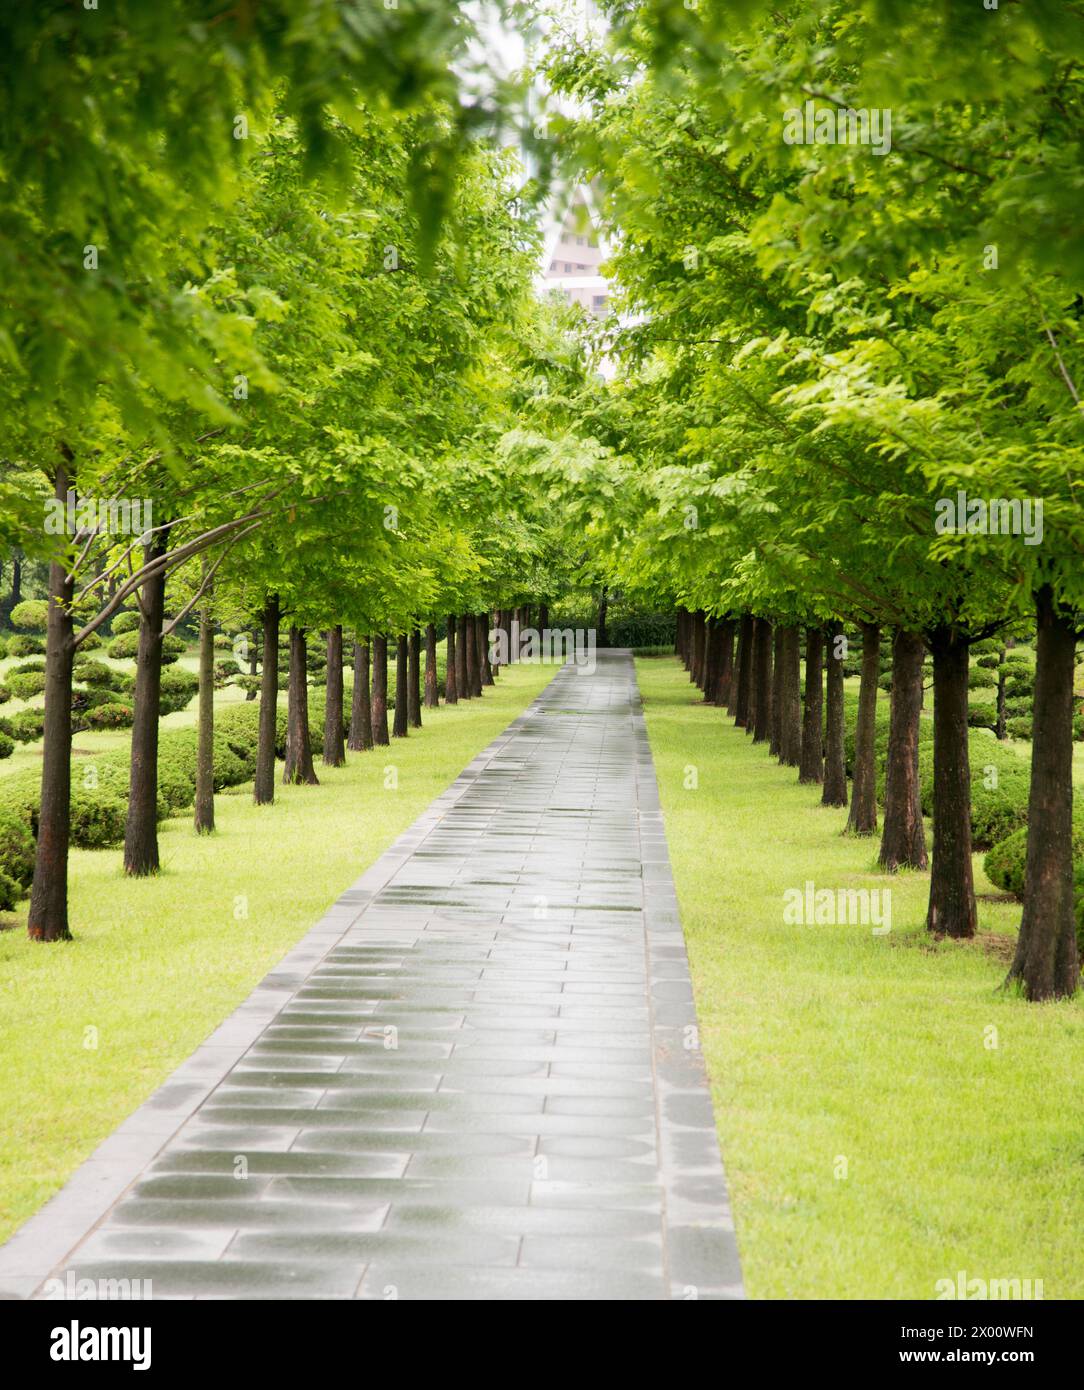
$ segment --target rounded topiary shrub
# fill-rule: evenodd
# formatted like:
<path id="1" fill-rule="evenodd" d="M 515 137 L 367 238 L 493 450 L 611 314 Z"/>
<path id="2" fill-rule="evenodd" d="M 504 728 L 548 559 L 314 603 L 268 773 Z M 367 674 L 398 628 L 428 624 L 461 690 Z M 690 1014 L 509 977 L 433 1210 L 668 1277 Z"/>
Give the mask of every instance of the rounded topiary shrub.
<path id="1" fill-rule="evenodd" d="M 1006 674 L 1005 688 L 1007 697 L 1016 698 L 1033 696 L 1035 680 L 1034 670 L 1018 667 Z"/>
<path id="2" fill-rule="evenodd" d="M 0 868 L 0 911 L 12 911 L 19 901 L 25 894 L 14 880 L 4 870 Z"/>
<path id="3" fill-rule="evenodd" d="M 969 742 L 969 755 L 971 774 L 971 824 L 974 847 L 980 850 L 997 843 L 1026 822 L 1030 779 L 1030 769 L 1027 761 L 996 741 L 987 730 L 972 733 Z M 933 743 L 920 747 L 920 785 L 923 813 L 933 815 Z"/>
<path id="4" fill-rule="evenodd" d="M 161 682 L 160 713 L 164 715 L 185 709 L 198 691 L 199 681 L 195 673 L 182 669 L 167 668 L 161 672 Z"/>
<path id="5" fill-rule="evenodd" d="M 997 710 L 995 702 L 977 701 L 972 700 L 969 704 L 968 715 L 968 722 L 970 726 L 984 728 L 995 729 L 997 721 Z"/>
<path id="6" fill-rule="evenodd" d="M 173 634 L 168 634 L 162 638 L 162 666 L 170 665 L 176 662 L 186 649 L 186 644 L 182 639 Z"/>
<path id="7" fill-rule="evenodd" d="M 230 650 L 232 646 L 232 640 L 226 633 L 219 633 L 214 635 L 213 640 L 213 647 L 219 650 Z"/>
<path id="8" fill-rule="evenodd" d="M 0 760 L 6 759 L 12 755 L 15 747 L 15 743 L 14 739 L 4 732 L 0 732 Z"/>
<path id="9" fill-rule="evenodd" d="M 127 813 L 126 801 L 101 789 L 92 793 L 73 784 L 71 800 L 71 824 L 72 844 L 82 848 L 103 848 L 119 843 L 124 836 Z"/>
<path id="10" fill-rule="evenodd" d="M 72 704 L 72 732 L 81 732 L 91 727 L 87 721 L 87 714 L 94 708 L 110 701 L 112 692 L 89 689 L 81 689 L 77 687 L 73 689 Z"/>
<path id="11" fill-rule="evenodd" d="M 1020 899 L 1023 898 L 1027 847 L 1027 830 L 1026 825 L 992 847 L 984 857 L 984 869 L 988 878 L 998 887 Z M 1078 948 L 1084 961 L 1084 807 L 1074 809 L 1072 840 L 1074 883 L 1074 904 Z"/>
<path id="12" fill-rule="evenodd" d="M 138 632 L 126 632 L 113 638 L 106 649 L 108 656 L 115 660 L 130 660 L 135 658 L 137 654 L 139 637 Z"/>
<path id="13" fill-rule="evenodd" d="M 1028 715 L 1020 715 L 1007 720 L 1007 732 L 1014 738 L 1028 740 L 1032 739 L 1032 717 Z"/>
<path id="14" fill-rule="evenodd" d="M 12 697 L 10 690 L 5 684 L 0 683 L 0 705 L 6 704 Z"/>
<path id="15" fill-rule="evenodd" d="M 0 808 L 0 871 L 10 877 L 20 890 L 28 888 L 33 878 L 35 855 L 35 840 L 24 818 L 15 811 Z"/>
<path id="16" fill-rule="evenodd" d="M 87 635 L 80 643 L 79 650 L 84 651 L 99 649 L 104 645 L 100 634 L 97 630 Z"/>
<path id="17" fill-rule="evenodd" d="M 159 765 L 158 796 L 165 814 L 175 814 L 192 806 L 194 802 L 194 763 L 190 768 L 182 760 L 167 753 L 163 757 L 160 752 Z"/>
<path id="18" fill-rule="evenodd" d="M 114 637 L 124 634 L 138 631 L 140 624 L 140 618 L 138 613 L 133 611 L 122 611 L 114 616 L 111 622 L 111 631 Z"/>
<path id="19" fill-rule="evenodd" d="M 120 674 L 103 662 L 89 658 L 77 658 L 73 670 L 74 679 L 89 687 L 105 689 L 113 688 L 116 677 Z"/>
<path id="20" fill-rule="evenodd" d="M 19 633 L 10 638 L 8 644 L 8 656 L 13 657 L 23 657 L 44 654 L 45 650 L 45 641 L 40 637 Z"/>
<path id="21" fill-rule="evenodd" d="M 968 686 L 971 691 L 980 688 L 996 688 L 996 680 L 989 671 L 978 666 L 974 666 L 969 669 L 968 678 Z"/>
<path id="22" fill-rule="evenodd" d="M 1000 657 L 995 653 L 986 653 L 978 657 L 975 664 L 981 668 L 991 670 L 996 670 L 1000 664 Z"/>
<path id="23" fill-rule="evenodd" d="M 9 616 L 13 627 L 24 632 L 44 633 L 47 627 L 48 615 L 48 601 L 44 599 L 24 600 L 13 607 Z"/>
<path id="24" fill-rule="evenodd" d="M 93 729 L 119 729 L 131 727 L 134 716 L 132 704 L 110 701 L 98 705 L 88 710 L 85 716 L 86 727 Z"/>
<path id="25" fill-rule="evenodd" d="M 24 700 L 29 700 L 43 693 L 46 685 L 46 677 L 44 671 L 10 672 L 7 678 L 7 685 L 13 697 Z"/>
<path id="26" fill-rule="evenodd" d="M 11 735 L 16 741 L 26 743 L 33 742 L 42 737 L 44 725 L 44 711 L 40 709 L 27 709 L 11 717 L 10 721 Z"/>

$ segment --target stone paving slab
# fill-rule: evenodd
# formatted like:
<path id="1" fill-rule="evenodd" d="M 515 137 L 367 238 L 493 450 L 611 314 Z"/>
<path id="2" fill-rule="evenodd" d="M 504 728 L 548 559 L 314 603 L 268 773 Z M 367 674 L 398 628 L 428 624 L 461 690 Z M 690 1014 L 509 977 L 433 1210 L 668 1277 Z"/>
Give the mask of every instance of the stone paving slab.
<path id="1" fill-rule="evenodd" d="M 156 1298 L 463 1299 L 496 1300 L 742 1298 L 741 1272 L 702 1058 L 696 1047 L 696 1014 L 653 767 L 630 654 L 606 651 L 590 673 L 565 666 L 536 700 L 334 905 L 225 1022 L 84 1164 L 60 1193 L 0 1248 L 0 1297 L 41 1297 L 45 1279 L 149 1280 Z"/>

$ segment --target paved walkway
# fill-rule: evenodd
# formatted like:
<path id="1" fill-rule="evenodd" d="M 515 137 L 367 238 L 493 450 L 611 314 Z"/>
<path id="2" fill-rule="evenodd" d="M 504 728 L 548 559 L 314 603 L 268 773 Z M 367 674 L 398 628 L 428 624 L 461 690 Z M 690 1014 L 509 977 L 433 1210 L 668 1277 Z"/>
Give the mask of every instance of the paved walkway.
<path id="1" fill-rule="evenodd" d="M 316 1298 L 741 1298 L 741 1278 L 703 1065 L 695 1044 L 695 1011 L 650 754 L 629 654 L 605 652 L 592 675 L 564 668 L 535 702 L 338 902 L 209 1040 L 87 1161 L 66 1187 L 0 1251 L 0 1290 L 16 1297 L 39 1293 L 43 1278 L 152 1280 L 153 1297 Z"/>

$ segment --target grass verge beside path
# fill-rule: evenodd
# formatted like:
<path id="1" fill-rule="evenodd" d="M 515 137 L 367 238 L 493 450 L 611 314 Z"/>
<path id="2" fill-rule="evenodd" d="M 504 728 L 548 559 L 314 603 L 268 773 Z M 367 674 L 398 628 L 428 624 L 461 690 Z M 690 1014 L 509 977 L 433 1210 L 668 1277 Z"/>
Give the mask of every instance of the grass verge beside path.
<path id="1" fill-rule="evenodd" d="M 843 837 L 845 812 L 820 807 L 818 789 L 804 787 L 718 709 L 704 706 L 675 658 L 636 662 L 693 976 L 700 1026 L 749 1294 L 761 1298 L 934 1298 L 940 1278 L 1041 1279 L 1047 1300 L 1084 1297 L 1084 1134 L 1081 1127 L 1080 1077 L 1084 1069 L 1084 1004 L 1030 1005 L 1001 991 L 1020 906 L 980 900 L 980 939 L 970 943 L 933 942 L 924 930 L 928 874 L 881 875 L 876 868 L 877 840 Z M 892 889 L 892 931 L 875 938 L 869 926 L 785 926 L 782 894 L 809 881 L 818 887 Z M 976 855 L 977 891 L 992 892 Z M 685 789 L 689 766 L 697 768 L 697 789 Z"/>
<path id="2" fill-rule="evenodd" d="M 152 879 L 125 879 L 120 849 L 73 852 L 71 862 L 71 943 L 42 946 L 25 938 L 25 917 L 0 919 L 10 930 L 0 932 L 0 1110 L 0 1241 L 57 1190 L 82 1160 L 204 1040 L 331 904 L 524 708 L 553 676 L 553 666 L 517 665 L 503 670 L 483 699 L 423 712 L 424 727 L 385 748 L 349 755 L 344 769 L 317 768 L 320 787 L 276 787 L 276 804 L 258 809 L 251 803 L 251 784 L 215 797 L 216 835 L 196 837 L 189 814 L 159 826 L 162 874 Z M 385 768 L 397 768 L 398 790 L 385 789 Z"/>

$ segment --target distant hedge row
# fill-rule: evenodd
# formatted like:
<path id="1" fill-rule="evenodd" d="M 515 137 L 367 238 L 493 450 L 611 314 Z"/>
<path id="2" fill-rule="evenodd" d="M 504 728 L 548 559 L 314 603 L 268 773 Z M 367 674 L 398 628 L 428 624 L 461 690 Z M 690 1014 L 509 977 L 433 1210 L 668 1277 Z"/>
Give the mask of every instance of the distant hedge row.
<path id="1" fill-rule="evenodd" d="M 128 749 L 120 749 L 73 761 L 71 801 L 72 845 L 84 848 L 102 848 L 122 842 L 124 836 L 130 763 Z M 9 910 L 29 886 L 33 873 L 34 847 L 40 801 L 40 773 L 35 767 L 0 779 L 0 910 Z M 240 704 L 216 712 L 214 745 L 215 791 L 247 782 L 255 776 L 259 710 L 255 704 Z M 193 728 L 159 733 L 158 820 L 192 808 L 195 794 L 197 731 Z M 278 710 L 276 729 L 276 756 L 285 756 L 286 709 Z M 310 732 L 314 745 L 322 744 L 324 731 L 323 711 L 310 715 Z M 344 715 L 344 735 L 348 730 L 348 713 Z"/>
<path id="2" fill-rule="evenodd" d="M 971 771 L 971 828 L 975 849 L 983 849 L 996 844 L 1026 823 L 1030 778 L 1030 762 L 995 738 L 991 730 L 974 728 L 969 737 L 969 756 Z M 919 774 L 923 814 L 930 816 L 933 809 L 933 719 L 925 716 L 919 725 Z M 890 711 L 888 701 L 881 701 L 877 704 L 875 731 L 879 798 L 883 803 Z M 853 776 L 854 748 L 858 696 L 848 690 L 844 696 L 846 726 L 845 753 L 848 775 Z"/>

